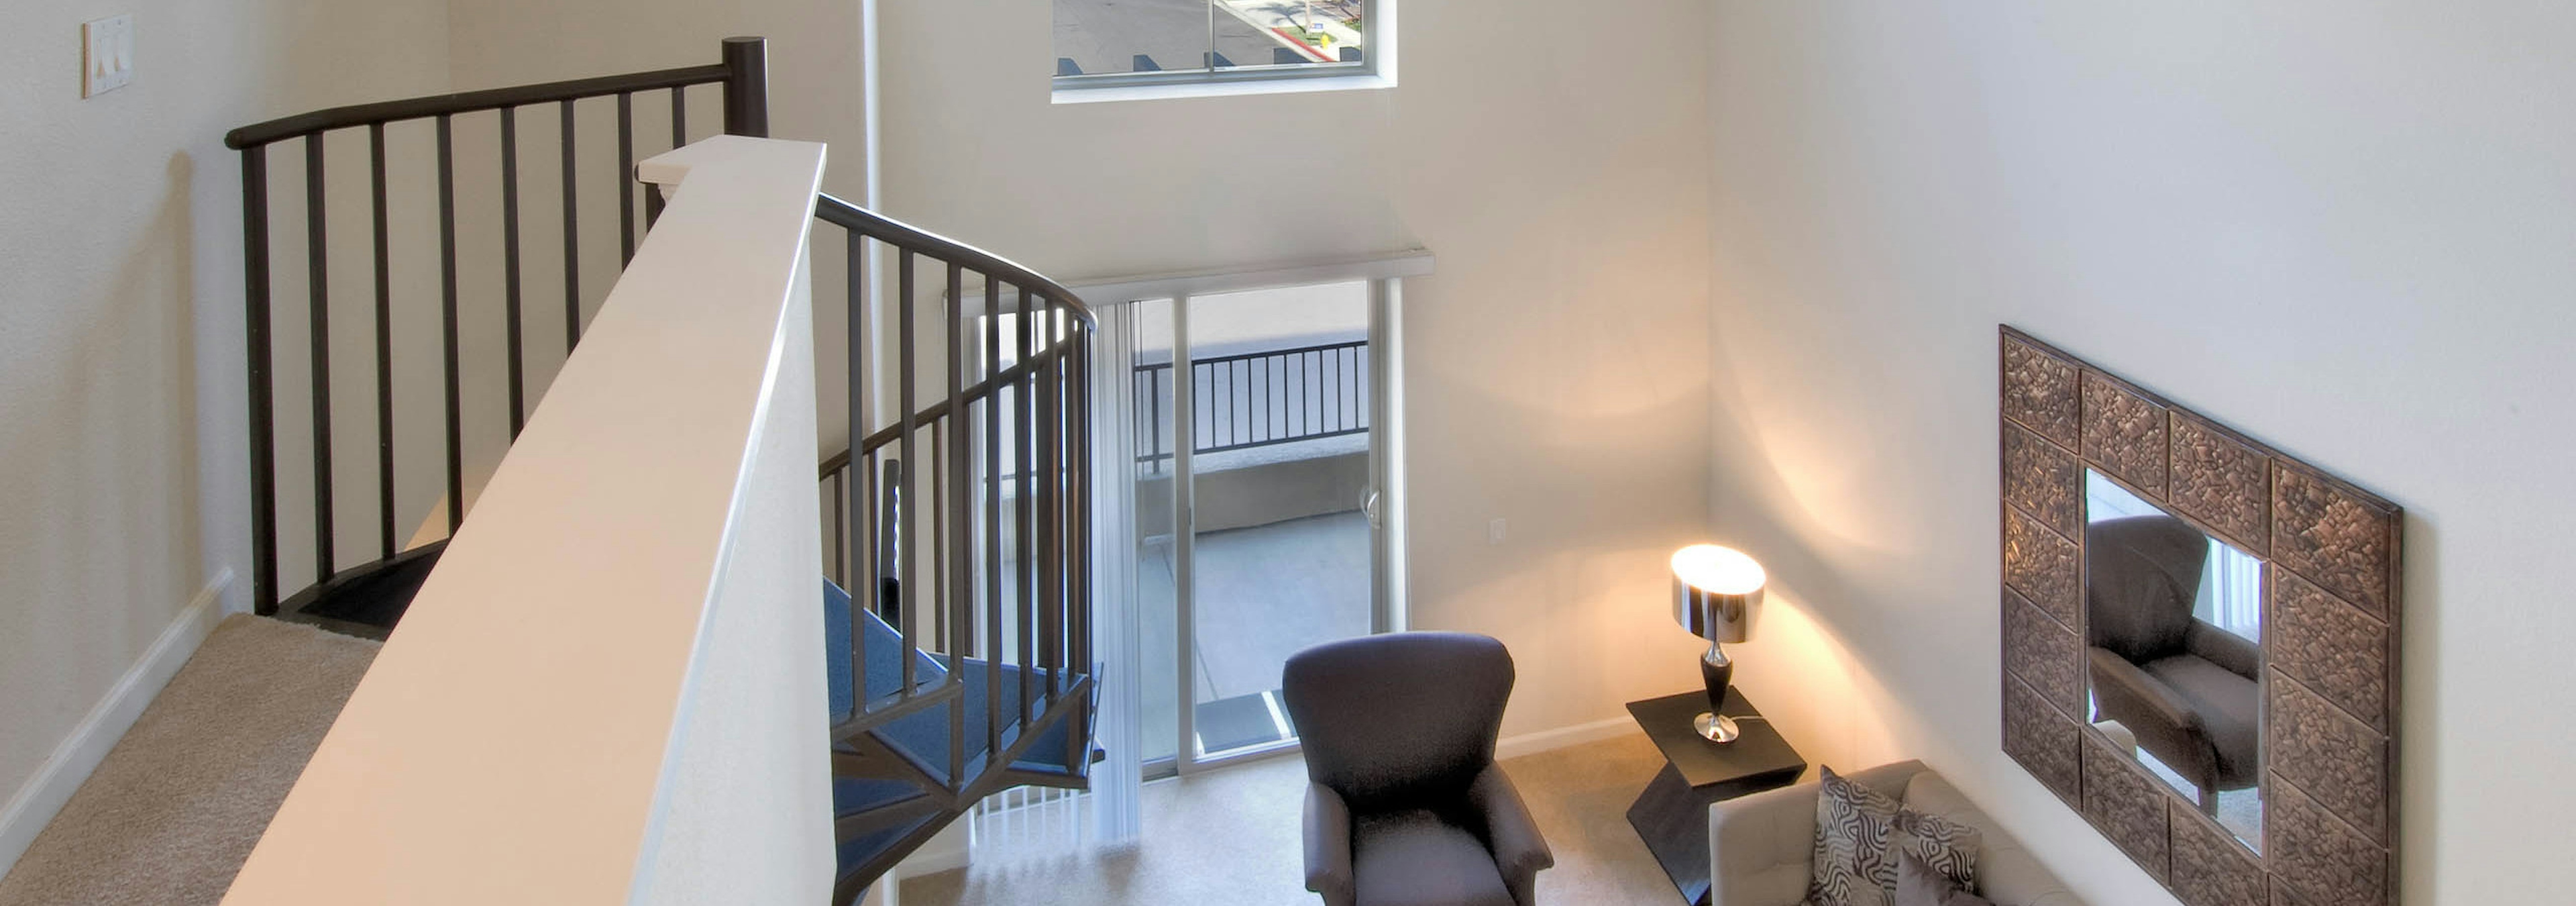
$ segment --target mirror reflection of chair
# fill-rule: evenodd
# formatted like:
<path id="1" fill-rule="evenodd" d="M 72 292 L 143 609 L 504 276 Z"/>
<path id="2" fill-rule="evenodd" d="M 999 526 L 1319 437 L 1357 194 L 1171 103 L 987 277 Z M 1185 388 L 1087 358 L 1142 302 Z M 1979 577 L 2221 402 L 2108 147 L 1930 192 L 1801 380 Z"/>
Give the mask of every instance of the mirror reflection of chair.
<path id="1" fill-rule="evenodd" d="M 2259 777 L 2260 703 L 2260 650 L 2256 643 L 2195 618 L 2193 613 L 2211 543 L 2199 530 L 2178 518 L 2156 515 L 2093 522 L 2085 529 L 2088 662 L 2097 720 L 2114 720 L 2133 735 L 2139 747 L 2197 787 L 2197 803 L 2205 813 L 2216 814 L 2219 792 L 2254 787 Z"/>

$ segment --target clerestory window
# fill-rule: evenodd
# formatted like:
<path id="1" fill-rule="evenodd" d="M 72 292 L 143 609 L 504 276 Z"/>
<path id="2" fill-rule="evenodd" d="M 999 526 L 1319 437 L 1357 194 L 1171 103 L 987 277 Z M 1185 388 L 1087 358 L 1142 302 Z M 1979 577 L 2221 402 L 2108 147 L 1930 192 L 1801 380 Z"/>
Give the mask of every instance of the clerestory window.
<path id="1" fill-rule="evenodd" d="M 1383 0 L 1054 0 L 1055 89 L 1072 89 L 1378 74 L 1377 8 Z"/>

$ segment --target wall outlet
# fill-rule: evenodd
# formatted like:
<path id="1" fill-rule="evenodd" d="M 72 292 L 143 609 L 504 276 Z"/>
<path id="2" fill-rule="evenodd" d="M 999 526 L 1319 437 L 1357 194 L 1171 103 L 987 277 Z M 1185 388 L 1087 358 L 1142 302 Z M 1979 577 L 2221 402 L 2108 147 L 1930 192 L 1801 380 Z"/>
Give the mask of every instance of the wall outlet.
<path id="1" fill-rule="evenodd" d="M 1489 520 L 1487 527 L 1487 541 L 1489 545 L 1499 545 L 1503 543 L 1506 537 L 1507 524 L 1504 518 L 1494 518 Z"/>
<path id="2" fill-rule="evenodd" d="M 87 22 L 82 25 L 84 82 L 83 98 L 92 97 L 127 84 L 132 80 L 134 60 L 134 38 L 132 15 L 126 14 Z"/>

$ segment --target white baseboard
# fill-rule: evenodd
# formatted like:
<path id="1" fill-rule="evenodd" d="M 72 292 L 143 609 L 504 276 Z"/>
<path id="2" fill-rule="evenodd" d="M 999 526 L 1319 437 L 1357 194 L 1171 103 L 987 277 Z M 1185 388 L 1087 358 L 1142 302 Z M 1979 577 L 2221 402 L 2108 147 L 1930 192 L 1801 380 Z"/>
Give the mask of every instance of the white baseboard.
<path id="1" fill-rule="evenodd" d="M 220 601 L 234 574 L 226 567 L 197 593 L 143 655 L 117 681 L 0 810 L 0 875 L 7 872 L 202 642 L 225 613 Z"/>
<path id="2" fill-rule="evenodd" d="M 1638 731 L 1633 718 L 1619 717 L 1595 722 L 1506 737 L 1498 741 L 1496 755 L 1497 760 L 1512 758 L 1610 738 Z"/>

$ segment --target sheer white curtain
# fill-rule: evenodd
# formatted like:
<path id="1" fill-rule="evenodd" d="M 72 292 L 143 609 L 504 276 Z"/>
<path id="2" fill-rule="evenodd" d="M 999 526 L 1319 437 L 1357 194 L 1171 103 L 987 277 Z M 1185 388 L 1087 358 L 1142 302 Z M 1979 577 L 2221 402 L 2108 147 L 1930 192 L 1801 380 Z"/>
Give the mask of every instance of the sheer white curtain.
<path id="1" fill-rule="evenodd" d="M 1137 597 L 1135 401 L 1132 381 L 1137 332 L 1132 304 L 1100 305 L 1091 368 L 1093 622 L 1093 651 L 1101 666 L 1095 734 L 1107 758 L 1091 772 L 1095 840 L 1105 845 L 1135 840 L 1139 832 L 1142 754 L 1141 641 Z"/>
<path id="2" fill-rule="evenodd" d="M 2212 538 L 2210 542 L 2211 551 L 2203 583 L 2208 592 L 2208 621 L 2220 628 L 2249 639 L 2260 640 L 2262 563 L 2254 557 Z"/>

